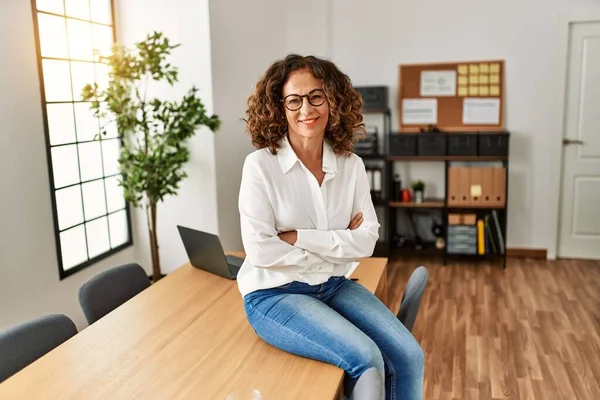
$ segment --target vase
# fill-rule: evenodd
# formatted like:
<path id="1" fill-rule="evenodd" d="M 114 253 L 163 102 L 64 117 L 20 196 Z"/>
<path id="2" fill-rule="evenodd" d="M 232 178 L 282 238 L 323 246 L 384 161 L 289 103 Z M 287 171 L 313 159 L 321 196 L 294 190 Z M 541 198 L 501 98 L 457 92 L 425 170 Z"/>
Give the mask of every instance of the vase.
<path id="1" fill-rule="evenodd" d="M 423 203 L 424 197 L 424 192 L 422 191 L 415 191 L 414 194 L 414 199 L 416 203 Z"/>

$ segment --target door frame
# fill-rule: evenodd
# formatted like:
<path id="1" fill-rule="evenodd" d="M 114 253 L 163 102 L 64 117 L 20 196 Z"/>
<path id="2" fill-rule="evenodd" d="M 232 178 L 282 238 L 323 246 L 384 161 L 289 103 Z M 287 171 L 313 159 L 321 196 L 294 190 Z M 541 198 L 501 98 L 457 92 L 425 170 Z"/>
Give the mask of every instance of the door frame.
<path id="1" fill-rule="evenodd" d="M 550 203 L 550 214 L 555 216 L 550 222 L 550 231 L 552 236 L 548 246 L 547 258 L 552 260 L 557 258 L 558 245 L 560 238 L 560 225 L 562 201 L 562 189 L 564 166 L 563 148 L 562 141 L 565 136 L 566 112 L 566 94 L 568 78 L 568 65 L 570 30 L 572 24 L 586 22 L 600 22 L 600 9 L 593 10 L 582 10 L 561 15 L 559 25 L 558 49 L 557 60 L 558 66 L 557 71 L 560 78 L 557 81 L 556 93 L 557 99 L 562 99 L 557 102 L 555 116 L 556 114 L 555 124 L 561 128 L 557 131 L 559 136 L 552 141 L 556 144 L 551 149 L 554 153 L 554 159 L 558 161 L 552 165 L 550 173 L 554 178 L 550 183 L 550 193 L 558 193 L 558 196 L 549 196 Z"/>

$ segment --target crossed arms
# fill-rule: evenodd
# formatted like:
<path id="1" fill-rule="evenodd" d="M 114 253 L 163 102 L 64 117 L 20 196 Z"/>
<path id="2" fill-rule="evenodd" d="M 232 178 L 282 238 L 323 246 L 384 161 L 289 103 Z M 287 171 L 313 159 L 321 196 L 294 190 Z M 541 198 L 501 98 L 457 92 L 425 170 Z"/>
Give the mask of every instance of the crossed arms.
<path id="1" fill-rule="evenodd" d="M 239 206 L 242 238 L 246 255 L 254 266 L 263 268 L 292 267 L 299 268 L 298 272 L 309 272 L 314 271 L 331 272 L 335 264 L 344 264 L 371 255 L 378 237 L 379 225 L 372 202 L 364 164 L 357 162 L 356 173 L 357 180 L 352 203 L 352 220 L 346 229 L 327 230 L 309 229 L 299 229 L 287 232 L 278 232 L 275 228 L 275 218 L 264 180 L 256 163 L 247 158 L 244 164 L 240 189 Z"/>

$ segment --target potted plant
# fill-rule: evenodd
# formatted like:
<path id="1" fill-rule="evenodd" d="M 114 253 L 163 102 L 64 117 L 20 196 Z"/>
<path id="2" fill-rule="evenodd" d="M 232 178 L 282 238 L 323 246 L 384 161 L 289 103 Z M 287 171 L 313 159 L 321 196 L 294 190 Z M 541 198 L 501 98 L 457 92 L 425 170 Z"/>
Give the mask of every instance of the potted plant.
<path id="1" fill-rule="evenodd" d="M 425 185 L 424 181 L 420 180 L 413 182 L 411 186 L 413 190 L 415 202 L 418 203 L 423 203 L 424 199 L 424 191 Z"/>
<path id="2" fill-rule="evenodd" d="M 204 125 L 214 132 L 220 127 L 220 121 L 217 115 L 208 115 L 202 101 L 197 95 L 198 89 L 193 87 L 178 101 L 170 101 L 148 96 L 148 81 L 165 81 L 171 86 L 178 81 L 178 69 L 166 60 L 179 44 L 174 45 L 160 32 L 154 32 L 130 49 L 115 43 L 109 56 L 100 57 L 100 62 L 107 64 L 109 71 L 107 88 L 100 89 L 96 83 L 87 84 L 82 91 L 83 101 L 90 101 L 90 107 L 96 117 L 108 122 L 102 126 L 100 140 L 105 134 L 108 123 L 115 122 L 121 143 L 119 163 L 121 175 L 120 184 L 123 188 L 125 198 L 132 206 L 145 209 L 149 233 L 154 283 L 162 277 L 159 256 L 159 248 L 157 236 L 157 206 L 167 195 L 176 195 L 181 181 L 187 176 L 184 167 L 191 155 L 186 142 Z"/>

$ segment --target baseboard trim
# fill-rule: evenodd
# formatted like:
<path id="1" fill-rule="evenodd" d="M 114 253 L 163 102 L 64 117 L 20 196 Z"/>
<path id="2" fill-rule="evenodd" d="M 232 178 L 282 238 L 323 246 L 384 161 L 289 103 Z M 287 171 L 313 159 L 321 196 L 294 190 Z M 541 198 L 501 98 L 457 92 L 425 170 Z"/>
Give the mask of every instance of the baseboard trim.
<path id="1" fill-rule="evenodd" d="M 542 249 L 520 248 L 507 248 L 507 257 L 520 258 L 546 259 L 547 259 L 547 249 Z"/>

